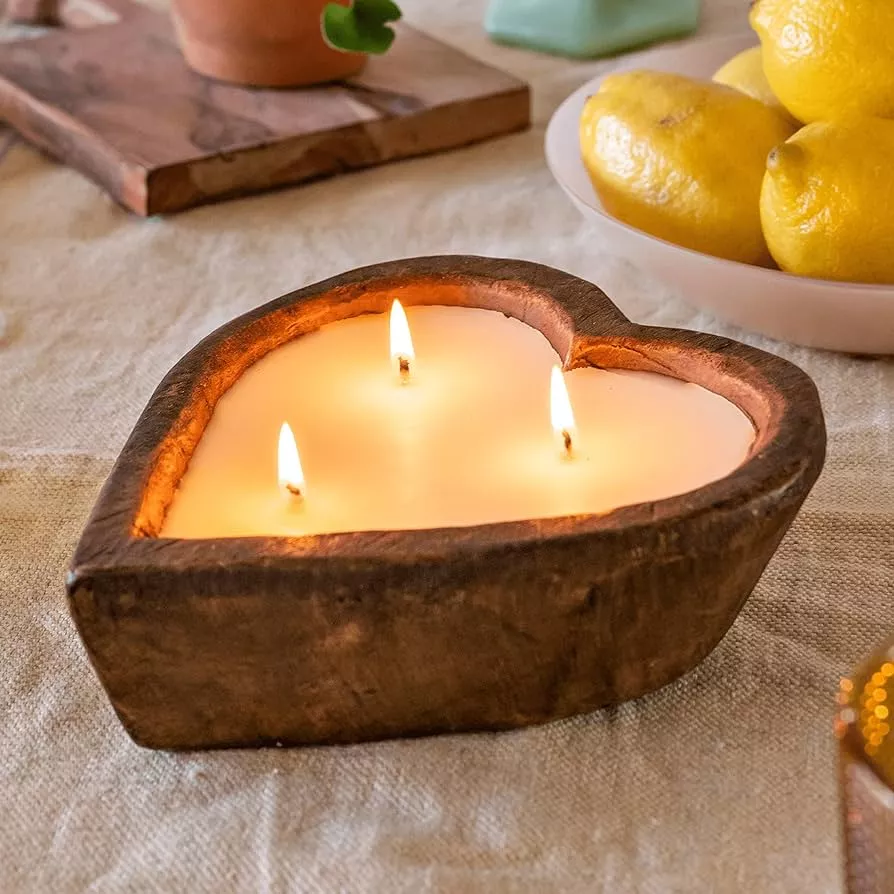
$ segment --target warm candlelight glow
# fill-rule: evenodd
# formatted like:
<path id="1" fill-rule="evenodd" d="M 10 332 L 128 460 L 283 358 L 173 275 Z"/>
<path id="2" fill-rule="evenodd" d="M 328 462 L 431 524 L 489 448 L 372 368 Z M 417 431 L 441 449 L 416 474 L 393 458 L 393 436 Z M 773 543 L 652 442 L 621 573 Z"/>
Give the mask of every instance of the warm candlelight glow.
<path id="1" fill-rule="evenodd" d="M 390 318 L 390 345 L 392 361 L 401 383 L 405 384 L 410 381 L 415 359 L 415 353 L 406 315 L 402 305 L 398 300 L 393 300 Z"/>
<path id="2" fill-rule="evenodd" d="M 563 454 L 568 457 L 572 455 L 576 433 L 574 416 L 562 370 L 555 364 L 552 369 L 551 380 L 551 418 L 552 426 L 560 442 Z"/>
<path id="3" fill-rule="evenodd" d="M 278 478 L 280 487 L 294 497 L 303 498 L 305 494 L 305 482 L 296 442 L 290 426 L 284 422 L 280 430 L 278 448 Z"/>
<path id="4" fill-rule="evenodd" d="M 727 400 L 700 387 L 653 373 L 580 368 L 564 374 L 575 415 L 570 414 L 564 388 L 553 399 L 556 433 L 550 425 L 550 381 L 553 364 L 563 364 L 543 334 L 503 312 L 470 307 L 404 306 L 421 366 L 411 366 L 412 381 L 403 387 L 389 365 L 389 330 L 392 293 L 380 311 L 326 324 L 309 336 L 291 340 L 249 367 L 221 398 L 165 518 L 161 537 L 196 538 L 310 535 L 355 532 L 425 530 L 594 513 L 686 493 L 729 474 L 749 456 L 755 429 L 748 417 Z M 282 463 L 278 488 L 274 441 L 285 419 L 291 423 L 306 478 Z M 299 483 L 304 499 L 288 495 L 288 483 Z M 574 439 L 571 455 L 566 451 L 563 430 Z M 296 452 L 286 429 L 288 456 Z"/>

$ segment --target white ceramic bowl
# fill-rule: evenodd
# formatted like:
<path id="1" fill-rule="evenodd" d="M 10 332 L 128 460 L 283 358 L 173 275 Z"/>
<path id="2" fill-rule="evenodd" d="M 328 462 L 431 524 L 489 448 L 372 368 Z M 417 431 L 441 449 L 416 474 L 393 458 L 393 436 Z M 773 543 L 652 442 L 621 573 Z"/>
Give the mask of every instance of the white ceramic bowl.
<path id="1" fill-rule="evenodd" d="M 778 339 L 813 347 L 863 354 L 894 354 L 894 286 L 844 283 L 804 278 L 706 255 L 668 243 L 623 223 L 605 212 L 594 192 L 580 156 L 578 123 L 586 99 L 598 89 L 600 77 L 584 85 L 564 101 L 552 118 L 546 133 L 546 158 L 553 176 L 594 228 L 594 238 L 677 289 L 687 302 L 741 327 Z M 706 78 L 735 53 L 757 43 L 752 33 L 699 41 L 640 54 L 619 64 L 612 71 L 647 68 Z"/>

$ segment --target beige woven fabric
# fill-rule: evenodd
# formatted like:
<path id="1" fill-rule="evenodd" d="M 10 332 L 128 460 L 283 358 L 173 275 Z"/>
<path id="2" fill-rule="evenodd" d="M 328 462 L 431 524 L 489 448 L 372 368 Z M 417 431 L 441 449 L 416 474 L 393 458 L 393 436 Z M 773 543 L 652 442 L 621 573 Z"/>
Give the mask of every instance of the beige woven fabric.
<path id="1" fill-rule="evenodd" d="M 0 358 L 0 892 L 592 892 L 839 892 L 840 862 L 831 717 L 836 680 L 894 626 L 894 413 L 894 363 L 811 352 L 732 333 L 792 358 L 816 378 L 830 428 L 830 456 L 824 476 L 740 618 L 719 648 L 696 672 L 658 694 L 614 710 L 512 734 L 454 737 L 346 748 L 174 755 L 140 750 L 122 732 L 85 658 L 64 605 L 63 572 L 104 475 L 154 387 L 175 359 L 219 323 L 283 292 L 354 266 L 399 256 L 444 252 L 484 253 L 545 261 L 598 282 L 636 319 L 723 331 L 721 324 L 692 312 L 661 286 L 604 251 L 550 178 L 542 159 L 543 127 L 557 101 L 600 68 L 490 46 L 480 31 L 482 0 L 406 0 L 409 19 L 533 81 L 537 127 L 500 142 L 160 220 L 131 219 L 80 176 L 16 145 L 0 160 L 0 309 L 7 317 Z M 704 33 L 743 29 L 746 3 L 708 2 Z"/>

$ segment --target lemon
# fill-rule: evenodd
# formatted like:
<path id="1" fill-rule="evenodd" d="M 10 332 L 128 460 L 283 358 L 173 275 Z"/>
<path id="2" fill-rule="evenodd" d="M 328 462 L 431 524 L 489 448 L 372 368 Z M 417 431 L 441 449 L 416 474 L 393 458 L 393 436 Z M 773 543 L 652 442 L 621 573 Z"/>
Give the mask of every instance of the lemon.
<path id="1" fill-rule="evenodd" d="M 762 43 L 764 72 L 773 91 L 793 116 L 800 121 L 835 120 L 854 115 L 894 117 L 894 4 L 888 0 L 758 0 L 751 8 L 750 20 Z"/>
<path id="2" fill-rule="evenodd" d="M 668 73 L 636 71 L 605 77 L 598 92 L 587 100 L 580 124 L 581 153 L 596 192 L 608 214 L 659 238 L 708 254 L 752 264 L 771 262 L 760 226 L 759 197 L 768 152 L 790 136 L 795 128 L 783 114 L 732 88 Z"/>
<path id="3" fill-rule="evenodd" d="M 780 111 L 785 111 L 785 108 L 774 93 L 764 73 L 761 46 L 756 46 L 743 51 L 730 59 L 713 75 L 712 80 L 736 89 Z"/>
<path id="4" fill-rule="evenodd" d="M 875 283 L 894 283 L 894 219 L 890 212 L 894 198 L 894 169 L 890 166 L 894 150 L 894 121 L 874 117 L 847 122 L 816 122 L 807 126 L 770 154 L 761 194 L 761 219 L 769 248 L 780 268 L 791 273 L 827 279 Z"/>

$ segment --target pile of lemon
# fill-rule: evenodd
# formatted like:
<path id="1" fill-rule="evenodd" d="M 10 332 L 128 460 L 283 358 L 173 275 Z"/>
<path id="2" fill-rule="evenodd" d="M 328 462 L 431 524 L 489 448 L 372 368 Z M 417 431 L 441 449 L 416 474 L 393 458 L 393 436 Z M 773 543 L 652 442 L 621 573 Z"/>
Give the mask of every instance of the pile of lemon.
<path id="1" fill-rule="evenodd" d="M 749 17 L 761 45 L 734 57 L 707 82 L 661 72 L 639 71 L 608 76 L 585 106 L 580 131 L 583 159 L 606 212 L 644 231 L 687 248 L 746 263 L 773 266 L 798 275 L 859 282 L 894 283 L 894 90 L 894 2 L 883 0 L 755 0 Z"/>

